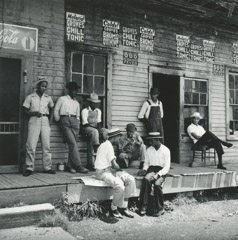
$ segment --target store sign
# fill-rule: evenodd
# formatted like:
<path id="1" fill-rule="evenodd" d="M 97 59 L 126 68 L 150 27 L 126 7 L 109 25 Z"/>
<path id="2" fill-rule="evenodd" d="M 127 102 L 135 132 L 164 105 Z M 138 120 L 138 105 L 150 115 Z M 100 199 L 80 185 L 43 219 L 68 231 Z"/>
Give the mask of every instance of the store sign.
<path id="1" fill-rule="evenodd" d="M 189 60 L 190 58 L 190 38 L 189 36 L 181 35 L 176 35 L 177 49 L 177 57 L 184 59 L 185 59 Z"/>
<path id="2" fill-rule="evenodd" d="M 125 27 L 123 27 L 122 30 L 122 45 L 130 47 L 135 47 L 136 49 L 138 44 L 137 41 L 137 37 L 138 33 L 137 29 Z"/>
<path id="3" fill-rule="evenodd" d="M 138 53 L 135 52 L 123 51 L 123 64 L 134 65 L 138 65 Z"/>
<path id="4" fill-rule="evenodd" d="M 85 16 L 77 13 L 67 12 L 66 13 L 66 39 L 67 41 L 76 42 L 84 42 L 84 38 L 85 20 Z"/>
<path id="5" fill-rule="evenodd" d="M 119 22 L 103 19 L 103 45 L 117 47 L 119 46 L 119 34 L 120 24 Z"/>
<path id="6" fill-rule="evenodd" d="M 213 75 L 222 76 L 224 76 L 225 72 L 225 66 L 224 65 L 214 64 L 213 65 Z"/>
<path id="7" fill-rule="evenodd" d="M 151 52 L 153 52 L 154 47 L 154 43 L 155 31 L 154 29 L 144 27 L 140 27 L 140 50 Z"/>
<path id="8" fill-rule="evenodd" d="M 238 43 L 233 43 L 232 46 L 233 51 L 232 58 L 234 64 L 238 64 Z"/>
<path id="9" fill-rule="evenodd" d="M 215 42 L 210 40 L 203 40 L 203 49 L 204 61 L 207 62 L 214 62 L 215 60 Z"/>
<path id="10" fill-rule="evenodd" d="M 38 39 L 38 29 L 36 28 L 25 27 L 21 26 L 2 23 L 0 23 L 0 48 L 6 48 L 22 50 L 27 51 L 37 51 Z"/>

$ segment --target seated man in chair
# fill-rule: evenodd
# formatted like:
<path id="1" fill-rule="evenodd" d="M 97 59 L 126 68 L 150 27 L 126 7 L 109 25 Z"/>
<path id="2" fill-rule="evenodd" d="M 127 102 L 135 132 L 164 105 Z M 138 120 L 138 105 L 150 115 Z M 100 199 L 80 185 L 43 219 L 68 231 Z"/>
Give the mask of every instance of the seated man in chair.
<path id="1" fill-rule="evenodd" d="M 129 166 L 130 161 L 136 160 L 140 160 L 141 162 L 141 166 L 144 161 L 145 157 L 146 146 L 144 144 L 142 139 L 137 131 L 136 126 L 132 123 L 126 125 L 126 133 L 121 136 L 119 142 L 119 156 L 117 161 L 120 166 L 120 167 L 125 168 Z"/>
<path id="2" fill-rule="evenodd" d="M 216 168 L 226 170 L 222 163 L 222 156 L 224 153 L 222 145 L 227 147 L 229 148 L 233 146 L 232 144 L 221 140 L 211 132 L 209 131 L 205 131 L 205 130 L 202 126 L 198 124 L 200 120 L 202 117 L 199 112 L 195 112 L 191 115 L 192 121 L 192 123 L 188 126 L 187 130 L 188 134 L 193 141 L 194 142 L 194 146 L 199 145 L 206 145 L 211 148 L 213 148 L 217 151 L 218 159 L 219 162 Z M 189 166 L 192 166 L 191 162 Z"/>

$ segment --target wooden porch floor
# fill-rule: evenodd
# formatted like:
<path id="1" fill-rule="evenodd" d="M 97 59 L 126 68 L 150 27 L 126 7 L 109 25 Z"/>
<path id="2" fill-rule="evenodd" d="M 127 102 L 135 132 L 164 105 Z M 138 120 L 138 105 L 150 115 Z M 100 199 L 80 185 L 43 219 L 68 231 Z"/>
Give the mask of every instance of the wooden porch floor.
<path id="1" fill-rule="evenodd" d="M 52 202 L 62 196 L 62 192 L 68 192 L 72 197 L 73 201 L 83 201 L 89 199 L 106 199 L 111 196 L 111 188 L 105 187 L 88 186 L 81 181 L 73 178 L 77 177 L 82 179 L 86 176 L 93 176 L 95 172 L 90 172 L 87 174 L 71 174 L 67 172 L 58 172 L 54 175 L 37 172 L 28 177 L 24 177 L 21 173 L 13 174 L 0 174 L 0 207 L 12 205 L 18 202 L 22 202 L 28 204 L 35 204 L 47 202 Z M 194 191 L 203 189 L 207 189 L 238 186 L 238 163 L 226 164 L 227 170 L 218 170 L 215 166 L 197 167 L 191 168 L 177 164 L 171 164 L 170 175 L 166 180 L 164 190 L 165 193 L 174 193 L 179 192 Z M 125 170 L 127 171 L 136 177 L 137 186 L 138 190 L 140 188 L 141 178 L 136 176 L 138 169 L 129 168 Z"/>

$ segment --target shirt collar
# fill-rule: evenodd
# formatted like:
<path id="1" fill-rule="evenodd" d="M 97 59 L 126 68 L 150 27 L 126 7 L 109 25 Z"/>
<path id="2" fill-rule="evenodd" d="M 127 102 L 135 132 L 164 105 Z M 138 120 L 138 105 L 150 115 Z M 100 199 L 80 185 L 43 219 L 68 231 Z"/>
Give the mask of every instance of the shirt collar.
<path id="1" fill-rule="evenodd" d="M 93 110 L 92 110 L 90 106 L 88 106 L 88 109 L 89 111 L 97 111 L 97 108 L 96 108 Z"/>
<path id="2" fill-rule="evenodd" d="M 71 98 L 71 96 L 70 95 L 66 95 L 66 96 L 68 99 L 77 100 L 75 98 Z"/>

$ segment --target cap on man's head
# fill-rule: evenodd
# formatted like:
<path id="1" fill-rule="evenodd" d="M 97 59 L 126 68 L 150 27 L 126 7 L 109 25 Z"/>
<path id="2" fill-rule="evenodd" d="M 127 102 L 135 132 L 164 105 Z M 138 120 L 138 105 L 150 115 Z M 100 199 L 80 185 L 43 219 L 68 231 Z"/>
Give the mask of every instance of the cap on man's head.
<path id="1" fill-rule="evenodd" d="M 45 83 L 49 84 L 49 82 L 45 76 L 38 76 L 37 79 L 37 83 L 36 81 L 35 85 L 37 88 L 39 84 L 43 82 L 47 82 Z"/>
<path id="2" fill-rule="evenodd" d="M 150 94 L 159 94 L 160 93 L 158 89 L 159 88 L 151 88 L 150 90 Z"/>
<path id="3" fill-rule="evenodd" d="M 100 99 L 99 101 L 98 95 L 95 93 L 91 93 L 89 98 L 86 99 L 89 101 L 95 103 L 100 103 L 101 101 Z"/>
<path id="4" fill-rule="evenodd" d="M 202 117 L 199 112 L 194 112 L 191 116 L 191 118 L 197 118 L 202 119 Z"/>
<path id="5" fill-rule="evenodd" d="M 163 138 L 160 133 L 161 132 L 149 132 L 147 138 L 148 139 L 156 139 Z"/>
<path id="6" fill-rule="evenodd" d="M 128 125 L 127 123 L 126 130 L 133 132 L 137 130 L 135 125 L 133 123 L 129 123 Z"/>
<path id="7" fill-rule="evenodd" d="M 112 128 L 114 129 L 110 129 L 108 132 L 109 139 L 111 137 L 113 137 L 118 135 L 122 135 L 120 130 L 118 129 L 120 128 Z"/>
<path id="8" fill-rule="evenodd" d="M 67 83 L 66 88 L 69 90 L 77 90 L 81 87 L 76 83 L 78 82 L 72 82 L 74 81 Z"/>

